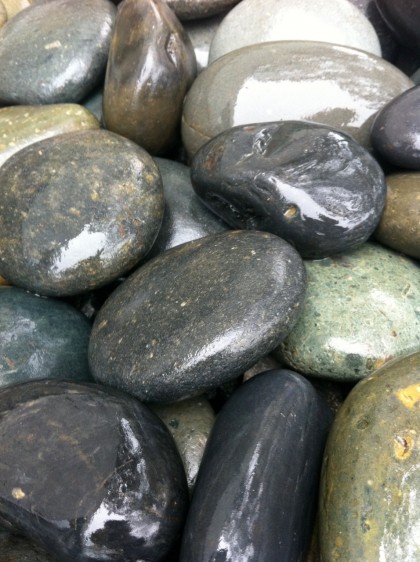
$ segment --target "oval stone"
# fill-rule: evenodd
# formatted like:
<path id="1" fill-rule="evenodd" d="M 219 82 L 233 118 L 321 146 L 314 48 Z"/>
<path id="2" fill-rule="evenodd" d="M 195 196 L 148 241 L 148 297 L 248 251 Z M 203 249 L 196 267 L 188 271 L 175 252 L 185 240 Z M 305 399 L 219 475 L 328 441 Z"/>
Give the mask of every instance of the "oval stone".
<path id="1" fill-rule="evenodd" d="M 107 0 L 86 0 L 76 3 L 72 0 L 56 0 L 52 2 L 44 2 L 30 6 L 19 13 L 5 26 L 0 30 L 0 103 L 5 105 L 24 104 L 32 105 L 49 103 L 78 102 L 90 92 L 99 81 L 105 69 L 115 15 L 115 6 Z"/>
<path id="2" fill-rule="evenodd" d="M 378 8 L 385 21 L 400 42 L 420 54 L 420 30 L 418 24 L 420 20 L 420 4 L 415 0 L 384 0 L 375 0 Z"/>
<path id="3" fill-rule="evenodd" d="M 88 343 L 91 327 L 85 316 L 66 303 L 57 300 L 41 298 L 13 287 L 1 287 L 0 292 L 0 387 L 27 381 L 31 379 L 52 378 L 79 380 L 91 380 L 87 357 Z"/>
<path id="4" fill-rule="evenodd" d="M 191 169 L 191 179 L 196 192 L 210 209 L 233 227 L 268 231 L 283 238 L 294 246 L 303 258 L 320 258 L 358 246 L 367 240 L 377 226 L 385 203 L 386 191 L 385 177 L 379 165 L 369 153 L 349 136 L 329 127 L 298 121 L 285 121 L 236 127 L 225 131 L 204 145 L 194 156 Z"/>
<path id="5" fill-rule="evenodd" d="M 96 380 L 125 390 L 144 401 L 155 402 L 170 402 L 197 395 L 239 375 L 274 348 L 289 332 L 296 321 L 304 298 L 305 276 L 303 264 L 297 252 L 288 244 L 274 235 L 260 232 L 233 231 L 209 236 L 174 248 L 152 260 L 132 274 L 108 299 L 96 317 L 90 341 L 89 358 L 92 372 Z"/>
<path id="6" fill-rule="evenodd" d="M 164 203 L 160 176 L 156 164 L 146 152 L 131 141 L 107 131 L 95 130 L 63 134 L 32 144 L 8 159 L 0 169 L 0 273 L 13 284 L 43 295 L 68 295 L 80 293 L 109 283 L 131 269 L 149 250 L 157 235 L 163 217 Z"/>
<path id="7" fill-rule="evenodd" d="M 185 146 L 190 157 L 206 142 L 224 130 L 238 125 L 279 120 L 306 120 L 337 128 L 351 135 L 363 146 L 369 147 L 370 128 L 375 115 L 387 102 L 413 86 L 413 82 L 404 74 L 389 63 L 368 53 L 346 47 L 318 42 L 292 41 L 282 41 L 249 46 L 230 53 L 216 61 L 199 75 L 187 95 L 184 108 L 182 129 Z"/>
<path id="8" fill-rule="evenodd" d="M 308 279 L 307 297 L 303 311 L 294 329 L 277 350 L 276 354 L 289 365 L 304 374 L 346 381 L 356 381 L 368 375 L 393 358 L 406 355 L 420 349 L 420 278 L 418 265 L 410 259 L 375 244 L 367 243 L 359 248 L 324 260 L 305 262 Z"/>
<path id="9" fill-rule="evenodd" d="M 0 467 L 0 521 L 38 543 L 59 560 L 70 562 L 145 560 L 158 562 L 168 558 L 179 539 L 186 513 L 188 494 L 182 463 L 171 435 L 158 417 L 138 401 L 115 391 L 95 385 L 47 381 L 37 381 L 3 389 L 0 394 L 0 415 L 2 430 L 0 437 L 2 460 Z"/>
<path id="10" fill-rule="evenodd" d="M 387 184 L 388 188 L 387 193 L 386 205 L 379 224 L 374 234 L 376 239 L 387 246 L 415 258 L 420 259 L 420 172 L 416 173 L 404 173 L 394 174 L 387 177 Z"/>
<path id="11" fill-rule="evenodd" d="M 182 113 L 182 106 L 185 95 L 196 75 L 196 63 L 194 51 L 189 38 L 176 17 L 168 6 L 159 0 L 125 0 L 119 8 L 107 66 L 103 100 L 103 118 L 106 128 L 131 139 L 153 154 L 163 153 L 173 145 L 177 137 Z"/>
<path id="12" fill-rule="evenodd" d="M 368 52 L 381 57 L 381 51 L 379 40 L 373 27 L 367 18 L 354 6 L 347 0 L 294 0 L 291 4 L 290 0 L 243 0 L 227 14 L 217 31 L 211 44 L 209 58 L 210 63 L 227 53 L 245 46 L 264 42 L 288 40 L 319 41 L 343 45 Z"/>
<path id="13" fill-rule="evenodd" d="M 192 20 L 211 17 L 210 16 L 218 14 L 228 9 L 237 4 L 239 0 L 164 0 L 171 8 L 181 20 Z"/>

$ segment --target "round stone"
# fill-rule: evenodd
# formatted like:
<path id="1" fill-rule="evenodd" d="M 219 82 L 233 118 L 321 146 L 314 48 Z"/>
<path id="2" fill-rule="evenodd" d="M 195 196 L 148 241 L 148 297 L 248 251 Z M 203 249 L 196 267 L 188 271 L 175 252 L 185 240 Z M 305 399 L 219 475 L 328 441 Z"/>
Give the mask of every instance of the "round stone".
<path id="1" fill-rule="evenodd" d="M 150 249 L 157 235 L 163 216 L 164 204 L 161 180 L 156 164 L 145 151 L 127 139 L 104 130 L 92 130 L 59 135 L 28 146 L 7 160 L 0 170 L 0 273 L 13 284 L 40 294 L 62 296 L 80 293 L 107 284 L 132 268 Z"/>
<path id="2" fill-rule="evenodd" d="M 96 317 L 90 341 L 89 357 L 92 374 L 97 381 L 123 389 L 144 401 L 155 402 L 170 402 L 200 394 L 238 376 L 273 349 L 289 333 L 296 321 L 304 298 L 305 277 L 303 264 L 297 252 L 286 242 L 271 234 L 259 232 L 233 231 L 209 236 L 184 244 L 164 253 L 137 270 L 108 299 Z"/>
<path id="3" fill-rule="evenodd" d="M 192 20 L 206 18 L 220 13 L 228 9 L 237 4 L 239 0 L 164 0 L 171 8 L 181 20 Z"/>
<path id="4" fill-rule="evenodd" d="M 420 4 L 415 0 L 398 0 L 397 2 L 393 0 L 375 0 L 378 8 L 385 21 L 400 42 L 420 54 L 420 29 L 418 25 L 420 18 Z"/>

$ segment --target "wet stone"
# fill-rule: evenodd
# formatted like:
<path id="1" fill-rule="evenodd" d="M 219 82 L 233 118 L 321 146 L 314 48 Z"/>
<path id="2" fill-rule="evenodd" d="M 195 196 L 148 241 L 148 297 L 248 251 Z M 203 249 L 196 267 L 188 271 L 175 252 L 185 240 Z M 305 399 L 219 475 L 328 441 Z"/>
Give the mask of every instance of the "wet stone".
<path id="1" fill-rule="evenodd" d="M 5 26 L 0 30 L 0 104 L 6 105 L 23 104 L 32 105 L 50 103 L 77 102 L 84 98 L 99 82 L 105 69 L 115 14 L 115 7 L 107 0 L 86 0 L 76 3 L 71 0 L 56 0 L 32 5 L 19 13 Z"/>
<path id="2" fill-rule="evenodd" d="M 349 136 L 329 127 L 298 121 L 286 121 L 236 127 L 218 135 L 199 150 L 192 159 L 191 178 L 195 191 L 209 208 L 234 228 L 262 230 L 278 235 L 293 245 L 303 258 L 321 258 L 356 247 L 366 241 L 377 226 L 385 203 L 386 191 L 385 177 L 379 165 L 369 153 Z"/>
<path id="3" fill-rule="evenodd" d="M 377 7 L 387 24 L 400 42 L 420 54 L 420 30 L 418 24 L 420 17 L 420 4 L 415 0 L 400 0 L 396 2 L 393 0 L 376 0 Z"/>
<path id="4" fill-rule="evenodd" d="M 34 544 L 23 537 L 14 535 L 9 533 L 2 533 L 0 530 L 0 554 L 2 562 L 56 562 L 56 559 L 49 556 L 45 551 L 45 550 Z"/>
<path id="5" fill-rule="evenodd" d="M 420 348 L 420 318 L 418 314 L 420 303 L 420 278 L 418 265 L 410 259 L 373 243 L 366 243 L 357 249 L 322 260 L 305 262 L 308 279 L 307 296 L 302 314 L 293 330 L 276 351 L 277 355 L 289 365 L 304 374 L 344 381 L 356 381 L 368 375 L 393 358 L 404 356 Z"/>
<path id="6" fill-rule="evenodd" d="M 200 394 L 238 376 L 280 343 L 295 324 L 304 298 L 305 280 L 303 264 L 297 252 L 288 244 L 274 235 L 258 232 L 233 231 L 209 236 L 179 246 L 164 253 L 137 270 L 115 291 L 101 309 L 95 320 L 90 342 L 89 359 L 93 376 L 97 381 L 124 389 L 142 400 L 152 402 L 170 402 Z"/>
<path id="7" fill-rule="evenodd" d="M 62 562 L 127 561 L 148 560 L 152 562 L 169 558 L 182 530 L 187 504 L 188 492 L 182 463 L 170 433 L 156 415 L 138 401 L 114 391 L 92 384 L 79 384 L 51 381 L 38 381 L 3 389 L 0 394 L 0 415 L 2 430 L 0 438 L 2 461 L 0 468 L 0 516 L 2 523 L 37 543 Z"/>
<path id="8" fill-rule="evenodd" d="M 7 160 L 0 170 L 0 273 L 13 284 L 43 295 L 64 296 L 84 292 L 107 284 L 131 269 L 148 252 L 156 237 L 163 217 L 164 203 L 160 175 L 154 162 L 146 152 L 131 141 L 107 131 L 95 130 L 62 134 L 28 146 Z"/>
<path id="9" fill-rule="evenodd" d="M 192 20 L 206 18 L 220 13 L 232 7 L 240 1 L 238 0 L 164 0 L 171 8 L 181 20 Z"/>

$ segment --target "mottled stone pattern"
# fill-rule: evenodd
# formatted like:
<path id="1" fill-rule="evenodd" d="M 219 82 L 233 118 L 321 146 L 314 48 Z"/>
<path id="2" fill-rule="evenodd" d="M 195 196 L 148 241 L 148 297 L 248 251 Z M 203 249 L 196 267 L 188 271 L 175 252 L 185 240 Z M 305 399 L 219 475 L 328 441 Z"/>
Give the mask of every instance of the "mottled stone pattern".
<path id="1" fill-rule="evenodd" d="M 278 349 L 278 355 L 301 373 L 338 380 L 356 381 L 370 374 L 391 359 L 420 349 L 420 278 L 418 264 L 407 258 L 373 243 L 366 243 L 358 249 L 322 260 L 305 262 L 308 278 L 307 296 L 303 312 L 294 329 Z"/>
<path id="2" fill-rule="evenodd" d="M 233 379 L 269 352 L 289 333 L 296 321 L 304 298 L 305 277 L 303 264 L 295 249 L 275 235 L 259 232 L 234 231 L 210 236 L 174 248 L 152 260 L 138 270 L 116 290 L 101 309 L 95 321 L 90 342 L 89 355 L 90 366 L 95 379 L 106 384 L 124 389 L 144 401 L 157 402 L 169 402 L 197 395 L 226 381 Z"/>
<path id="3" fill-rule="evenodd" d="M 107 0 L 86 0 L 76 3 L 71 0 L 57 0 L 33 5 L 23 10 L 0 30 L 0 105 L 78 102 L 92 90 L 101 78 L 105 69 L 115 15 L 115 7 Z"/>
<path id="4" fill-rule="evenodd" d="M 240 1 L 238 0 L 164 0 L 173 10 L 181 20 L 192 20 L 206 18 L 220 13 L 232 7 Z"/>
<path id="5" fill-rule="evenodd" d="M 103 101 L 103 119 L 107 128 L 131 139 L 153 154 L 161 154 L 173 146 L 178 137 L 184 97 L 196 74 L 196 62 L 193 47 L 187 34 L 170 8 L 160 0 L 125 0 L 119 9 L 107 65 Z"/>
<path id="6" fill-rule="evenodd" d="M 188 492 L 182 463 L 170 433 L 156 415 L 138 401 L 114 391 L 95 385 L 47 381 L 39 381 L 14 386 L 0 391 L 0 416 L 2 431 L 0 437 L 2 460 L 0 467 L 0 520 L 39 544 L 59 560 L 70 562 L 141 560 L 159 562 L 170 557 L 181 533 L 187 506 Z"/>
<path id="7" fill-rule="evenodd" d="M 104 130 L 94 130 L 69 133 L 41 141 L 25 148 L 7 160 L 0 170 L 0 274 L 16 285 L 44 295 L 68 295 L 80 293 L 109 283 L 133 267 L 149 250 L 157 235 L 163 217 L 164 203 L 160 174 L 152 158 L 142 149 L 127 139 Z"/>
<path id="8" fill-rule="evenodd" d="M 420 352 L 390 363 L 356 386 L 345 401 L 334 422 L 328 441 L 324 461 L 320 495 L 320 534 L 321 558 L 326 561 L 339 560 L 345 562 L 383 560 L 402 562 L 418 560 L 419 549 L 417 532 L 420 520 L 420 505 L 414 498 L 420 484 L 420 448 L 418 434 L 420 422 Z"/>

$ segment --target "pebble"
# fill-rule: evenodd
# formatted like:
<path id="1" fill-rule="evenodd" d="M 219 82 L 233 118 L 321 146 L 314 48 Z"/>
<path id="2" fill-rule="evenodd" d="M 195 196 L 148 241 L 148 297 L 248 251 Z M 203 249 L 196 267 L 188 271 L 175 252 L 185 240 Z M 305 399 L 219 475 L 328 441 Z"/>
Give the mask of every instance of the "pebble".
<path id="1" fill-rule="evenodd" d="M 209 62 L 212 62 L 227 53 L 245 46 L 264 42 L 288 40 L 317 41 L 339 44 L 369 52 L 380 57 L 381 51 L 378 37 L 372 25 L 362 12 L 347 0 L 294 0 L 291 4 L 290 0 L 243 0 L 230 11 L 222 22 L 215 35 L 210 48 Z"/>
<path id="2" fill-rule="evenodd" d="M 370 154 L 350 137 L 337 130 L 325 126 L 299 121 L 284 121 L 235 127 L 222 133 L 208 142 L 196 153 L 192 161 L 191 176 L 194 189 L 208 207 L 234 228 L 253 229 L 271 232 L 291 243 L 304 258 L 321 258 L 356 247 L 368 239 L 378 224 L 385 203 L 386 185 L 382 169 Z"/>
<path id="3" fill-rule="evenodd" d="M 420 17 L 420 4 L 415 0 L 400 0 L 397 2 L 394 0 L 376 0 L 377 6 L 382 16 L 398 40 L 404 45 L 420 54 L 420 30 L 418 24 Z"/>
<path id="4" fill-rule="evenodd" d="M 307 295 L 303 311 L 295 327 L 276 352 L 291 368 L 308 375 L 342 381 L 356 381 L 367 376 L 393 358 L 406 355 L 420 349 L 420 278 L 418 264 L 403 256 L 373 243 L 366 243 L 359 248 L 324 260 L 305 262 L 308 279 Z"/>
<path id="5" fill-rule="evenodd" d="M 296 321 L 303 303 L 305 288 L 304 268 L 300 257 L 291 246 L 276 236 L 260 232 L 231 231 L 213 235 L 178 246 L 152 260 L 132 274 L 109 298 L 99 312 L 95 320 L 89 345 L 89 357 L 92 374 L 98 382 L 123 389 L 143 401 L 154 402 L 172 402 L 200 394 L 238 376 L 278 345 L 291 330 Z"/>
<path id="6" fill-rule="evenodd" d="M 0 388 L 33 379 L 54 378 L 73 380 L 92 380 L 89 369 L 87 352 L 91 326 L 85 316 L 66 303 L 53 299 L 40 298 L 15 287 L 1 287 L 0 292 Z"/>
<path id="7" fill-rule="evenodd" d="M 374 234 L 376 239 L 385 245 L 393 249 L 404 253 L 414 258 L 420 259 L 420 172 L 408 172 L 406 173 L 396 173 L 387 177 L 387 184 L 388 188 L 387 193 L 386 205 L 379 224 Z"/>
<path id="8" fill-rule="evenodd" d="M 184 145 L 190 157 L 206 142 L 224 130 L 238 125 L 279 120 L 302 120 L 316 122 L 339 129 L 348 134 L 365 147 L 370 147 L 370 128 L 375 115 L 386 103 L 414 85 L 408 77 L 388 62 L 360 50 L 319 42 L 291 41 L 281 41 L 249 46 L 230 53 L 213 63 L 198 76 L 187 95 L 184 107 L 182 127 Z"/>
<path id="9" fill-rule="evenodd" d="M 0 439 L 2 458 L 0 466 L 0 518 L 12 529 L 33 540 L 62 562 L 88 562 L 104 560 L 138 560 L 161 561 L 171 554 L 181 534 L 187 507 L 188 492 L 182 463 L 170 433 L 156 415 L 138 401 L 120 393 L 92 384 L 80 384 L 52 381 L 36 381 L 3 389 L 0 394 L 0 413 L 2 428 Z"/>
<path id="10" fill-rule="evenodd" d="M 56 0 L 33 5 L 23 10 L 0 30 L 0 104 L 6 105 L 25 104 L 31 105 L 51 103 L 79 102 L 96 86 L 105 69 L 114 20 L 115 8 L 108 0 L 86 0 L 76 3 L 72 0 Z"/>
<path id="11" fill-rule="evenodd" d="M 193 20 L 210 17 L 220 13 L 232 7 L 240 1 L 238 0 L 164 0 L 171 8 L 181 20 Z"/>
<path id="12" fill-rule="evenodd" d="M 28 146 L 7 160 L 0 170 L 0 273 L 13 284 L 43 295 L 60 296 L 76 294 L 105 285 L 131 269 L 148 252 L 156 237 L 163 218 L 164 204 L 160 175 L 154 162 L 144 150 L 125 138 L 103 130 L 92 130 L 59 135 Z"/>

